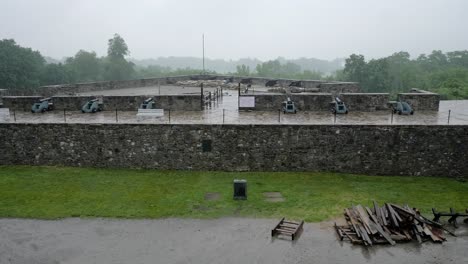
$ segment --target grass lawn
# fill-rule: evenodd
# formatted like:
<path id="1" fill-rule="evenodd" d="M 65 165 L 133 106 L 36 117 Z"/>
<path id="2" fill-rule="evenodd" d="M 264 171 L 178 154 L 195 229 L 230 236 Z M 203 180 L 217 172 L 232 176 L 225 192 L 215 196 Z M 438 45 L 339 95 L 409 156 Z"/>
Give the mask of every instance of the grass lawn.
<path id="1" fill-rule="evenodd" d="M 404 204 L 419 208 L 423 213 L 430 214 L 432 206 L 444 212 L 452 207 L 460 211 L 468 208 L 468 183 L 442 178 L 385 176 L 369 176 L 329 173 L 311 173 L 251 172 L 247 173 L 172 171 L 52 167 L 0 166 L 0 217 L 41 218 L 50 219 L 68 217 L 110 217 L 143 218 L 180 217 L 205 218 L 228 216 L 267 217 L 301 219 L 311 222 L 316 222 L 341 216 L 344 208 L 356 204 L 371 205 L 373 199 L 381 204 L 385 202 Z M 232 197 L 233 189 L 232 182 L 236 177 L 248 180 L 248 201 L 234 201 Z M 273 203 L 264 201 L 263 192 L 281 192 L 286 201 Z M 221 192 L 221 198 L 216 201 L 206 201 L 203 196 L 208 192 Z"/>

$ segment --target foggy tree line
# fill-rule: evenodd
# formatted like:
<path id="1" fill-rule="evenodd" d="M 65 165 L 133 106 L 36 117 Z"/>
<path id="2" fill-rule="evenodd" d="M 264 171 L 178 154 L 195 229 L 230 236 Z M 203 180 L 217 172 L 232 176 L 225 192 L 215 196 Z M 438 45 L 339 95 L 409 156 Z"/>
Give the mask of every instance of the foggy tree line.
<path id="1" fill-rule="evenodd" d="M 434 51 L 429 55 L 422 54 L 415 59 L 411 59 L 408 52 L 399 52 L 387 57 L 367 61 L 363 55 L 352 54 L 345 62 L 344 69 L 336 71 L 332 74 L 325 74 L 319 71 L 303 70 L 299 65 L 283 59 L 272 60 L 257 64 L 255 68 L 242 64 L 237 66 L 236 72 L 227 73 L 240 76 L 252 76 L 276 78 L 305 79 L 320 79 L 359 82 L 365 92 L 389 92 L 393 94 L 415 88 L 421 88 L 441 93 L 446 99 L 468 99 L 468 51 L 456 51 L 444 53 L 440 51 Z M 63 84 L 70 83 L 157 77 L 191 74 L 200 74 L 203 70 L 190 68 L 178 69 L 156 65 L 142 66 L 136 65 L 124 58 L 131 53 L 125 41 L 120 35 L 116 34 L 107 42 L 108 49 L 106 57 L 98 57 L 96 53 L 82 50 L 78 51 L 75 56 L 67 58 L 63 63 L 47 63 L 43 56 L 37 51 L 19 46 L 14 40 L 5 39 L 0 41 L 0 88 L 12 89 L 33 88 L 42 85 Z M 213 75 L 216 71 L 204 71 Z"/>
<path id="2" fill-rule="evenodd" d="M 410 59 L 410 54 L 407 52 L 401 52 L 395 53 L 388 57 L 366 61 L 364 56 L 354 54 L 346 59 L 345 68 L 335 74 L 335 78 L 341 80 L 359 82 L 363 90 L 369 92 L 389 92 L 393 94 L 404 91 L 408 91 L 411 88 L 420 88 L 440 93 L 447 99 L 468 99 L 468 51 L 456 51 L 444 53 L 437 49 L 430 54 L 422 54 L 415 59 Z"/>
<path id="3" fill-rule="evenodd" d="M 48 64 L 42 55 L 37 51 L 19 46 L 13 39 L 5 39 L 0 42 L 0 88 L 14 89 L 29 88 L 37 87 L 41 85 L 108 80 L 117 80 L 128 79 L 134 77 L 134 65 L 126 60 L 125 56 L 129 54 L 128 48 L 123 38 L 116 34 L 108 41 L 108 54 L 104 57 L 97 57 L 96 53 L 82 50 L 78 51 L 75 56 L 67 58 L 63 63 L 52 63 Z"/>

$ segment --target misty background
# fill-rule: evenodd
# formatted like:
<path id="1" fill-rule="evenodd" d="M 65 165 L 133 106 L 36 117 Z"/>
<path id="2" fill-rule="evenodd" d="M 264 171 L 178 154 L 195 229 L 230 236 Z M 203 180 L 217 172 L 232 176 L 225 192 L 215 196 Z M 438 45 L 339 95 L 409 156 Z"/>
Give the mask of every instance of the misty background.
<path id="1" fill-rule="evenodd" d="M 155 77 L 182 74 L 202 74 L 202 33 L 205 37 L 206 72 L 278 78 L 321 79 L 360 82 L 364 91 L 388 91 L 392 93 L 415 87 L 438 91 L 450 98 L 468 98 L 468 93 L 468 20 L 466 15 L 468 0 L 397 0 L 393 1 L 371 0 L 348 1 L 344 0 L 296 0 L 280 1 L 246 0 L 230 1 L 208 0 L 193 1 L 187 0 L 72 0 L 68 1 L 54 0 L 0 0 L 0 88 L 15 89 L 51 84 Z M 109 49 L 116 48 L 121 51 L 117 54 L 110 54 Z"/>
<path id="2" fill-rule="evenodd" d="M 392 1 L 360 0 L 353 1 L 341 0 L 295 0 L 279 1 L 245 0 L 230 1 L 208 0 L 193 1 L 189 0 L 43 0 L 39 1 L 23 0 L 0 0 L 0 38 L 15 39 L 18 44 L 38 50 L 42 54 L 59 60 L 73 55 L 80 49 L 96 52 L 98 56 L 104 56 L 107 50 L 106 41 L 115 33 L 119 33 L 126 41 L 131 50 L 130 57 L 139 60 L 163 57 L 202 57 L 201 34 L 205 34 L 206 57 L 212 59 L 237 60 L 243 58 L 256 58 L 262 61 L 270 60 L 280 57 L 295 59 L 303 57 L 330 60 L 346 57 L 353 53 L 362 54 L 370 58 L 384 57 L 401 50 L 417 55 L 435 50 L 449 51 L 466 49 L 468 45 L 468 19 L 466 15 L 468 0 L 396 0 Z"/>

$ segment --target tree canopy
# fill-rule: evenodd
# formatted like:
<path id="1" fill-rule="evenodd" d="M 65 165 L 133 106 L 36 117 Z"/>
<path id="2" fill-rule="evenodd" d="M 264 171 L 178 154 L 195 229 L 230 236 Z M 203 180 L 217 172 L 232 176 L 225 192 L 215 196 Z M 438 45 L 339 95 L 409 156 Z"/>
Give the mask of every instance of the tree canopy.
<path id="1" fill-rule="evenodd" d="M 304 58 L 292 61 L 281 58 L 260 63 L 254 67 L 243 63 L 236 66 L 236 71 L 230 74 L 241 76 L 255 76 L 275 78 L 306 79 L 320 79 L 359 82 L 363 90 L 369 92 L 389 92 L 393 94 L 400 92 L 407 91 L 411 88 L 420 88 L 441 93 L 446 99 L 468 99 L 468 50 L 445 52 L 436 50 L 429 54 L 422 54 L 413 59 L 408 52 L 397 52 L 387 57 L 368 60 L 361 54 L 352 54 L 345 61 L 344 68 L 330 75 L 326 75 L 319 71 L 309 70 L 306 64 L 311 63 Z M 158 77 L 201 73 L 201 69 L 185 68 L 176 69 L 154 65 L 144 67 L 136 65 L 125 58 L 131 53 L 125 41 L 119 34 L 115 34 L 108 42 L 108 51 L 106 57 L 98 57 L 94 51 L 79 50 L 73 57 L 66 58 L 62 63 L 48 59 L 51 63 L 47 63 L 43 56 L 37 51 L 19 46 L 13 39 L 5 39 L 0 41 L 0 88 L 13 89 L 22 89 L 33 88 L 43 85 L 110 80 L 122 80 L 126 79 Z M 300 65 L 306 65 L 306 70 Z"/>
<path id="2" fill-rule="evenodd" d="M 345 67 L 341 76 L 343 80 L 360 82 L 361 86 L 364 91 L 373 92 L 389 92 L 394 94 L 400 92 L 407 91 L 411 88 L 420 88 L 441 93 L 446 99 L 468 99 L 468 51 L 457 51 L 444 53 L 439 50 L 434 50 L 430 55 L 422 54 L 415 59 L 411 59 L 409 53 L 405 52 L 398 52 L 384 58 L 370 60 L 366 62 L 363 55 L 352 54 L 346 61 Z"/>
<path id="3" fill-rule="evenodd" d="M 114 34 L 114 37 L 108 40 L 108 49 L 107 56 L 110 58 L 123 58 L 128 55 L 130 54 L 127 44 L 126 44 L 124 39 L 118 34 Z"/>
<path id="4" fill-rule="evenodd" d="M 24 48 L 17 45 L 15 41 L 11 39 L 5 39 L 0 41 L 0 88 L 5 88 L 9 89 L 14 88 L 27 88 L 39 86 L 41 82 L 41 75 L 43 72 L 43 68 L 45 64 L 45 60 L 38 51 L 34 51 L 29 48 Z"/>

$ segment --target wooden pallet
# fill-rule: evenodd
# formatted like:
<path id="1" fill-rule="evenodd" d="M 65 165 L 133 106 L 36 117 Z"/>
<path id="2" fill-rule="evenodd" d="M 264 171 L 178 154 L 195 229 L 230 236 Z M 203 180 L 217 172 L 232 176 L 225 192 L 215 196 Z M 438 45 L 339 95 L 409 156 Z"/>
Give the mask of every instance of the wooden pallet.
<path id="1" fill-rule="evenodd" d="M 290 236 L 292 241 L 293 240 L 297 237 L 297 236 L 299 232 L 303 230 L 303 227 L 304 221 L 299 222 L 289 221 L 291 220 L 286 220 L 283 217 L 280 221 L 271 232 L 273 238 L 275 235 L 279 235 Z"/>
<path id="2" fill-rule="evenodd" d="M 345 239 L 349 240 L 350 241 L 354 244 L 363 244 L 363 240 L 360 240 L 359 236 L 360 235 L 351 228 L 353 227 L 347 226 L 339 226 L 335 223 L 334 222 L 334 226 L 337 233 L 341 241 L 342 241 Z"/>
<path id="3" fill-rule="evenodd" d="M 468 217 L 468 209 L 466 209 L 466 213 L 458 213 L 452 208 L 450 208 L 450 212 L 439 212 L 434 208 L 432 208 L 432 211 L 434 215 L 434 217 L 433 221 L 440 223 L 440 217 L 443 216 L 450 216 L 449 220 L 448 218 L 448 223 L 452 224 L 455 228 L 458 228 L 458 224 L 457 219 L 459 217 Z M 468 218 L 467 218 L 463 221 L 466 223 L 468 223 Z"/>

